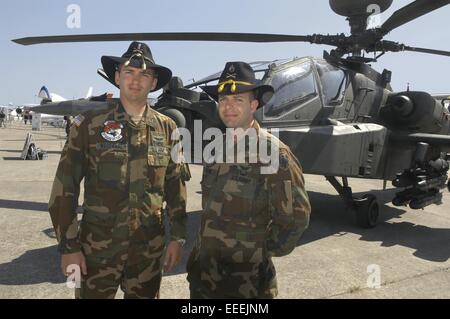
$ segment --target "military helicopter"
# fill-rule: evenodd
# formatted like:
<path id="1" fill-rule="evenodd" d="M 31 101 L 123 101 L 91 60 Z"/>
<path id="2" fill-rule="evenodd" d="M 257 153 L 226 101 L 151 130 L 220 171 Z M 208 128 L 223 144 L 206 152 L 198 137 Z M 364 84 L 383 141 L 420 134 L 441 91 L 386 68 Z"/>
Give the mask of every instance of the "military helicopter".
<path id="1" fill-rule="evenodd" d="M 450 0 L 417 0 L 394 12 L 379 28 L 367 29 L 367 22 L 371 12 L 366 9 L 375 4 L 381 13 L 391 6 L 393 0 L 330 0 L 329 5 L 334 12 L 347 18 L 350 25 L 350 35 L 301 35 L 226 33 L 141 33 L 52 36 L 24 38 L 12 41 L 25 45 L 43 43 L 101 41 L 154 40 L 195 41 L 274 42 L 304 42 L 334 46 L 330 52 L 324 52 L 323 58 L 308 57 L 252 63 L 255 70 L 261 74 L 261 79 L 274 87 L 275 93 L 271 100 L 256 113 L 256 118 L 265 128 L 280 128 L 280 139 L 288 144 L 300 160 L 305 173 L 323 175 L 337 191 L 350 209 L 354 210 L 357 224 L 370 229 L 375 226 L 379 215 L 379 205 L 374 195 L 368 193 L 359 199 L 354 196 L 348 182 L 349 177 L 384 180 L 384 189 L 388 180 L 400 190 L 392 201 L 394 205 L 420 209 L 432 204 L 441 204 L 443 190 L 447 184 L 450 155 L 450 114 L 446 107 L 449 98 L 445 95 L 434 97 L 426 92 L 415 91 L 393 92 L 390 84 L 391 72 L 385 69 L 380 74 L 369 65 L 388 52 L 408 51 L 449 56 L 450 52 L 410 46 L 382 39 L 392 30 L 434 10 L 449 4 Z M 218 73 L 185 86 L 179 78 L 173 77 L 156 103 L 155 108 L 173 118 L 178 125 L 193 130 L 194 120 L 202 120 L 205 128 L 222 125 L 216 111 L 216 102 L 205 94 L 193 89 L 220 78 Z M 77 113 L 85 109 L 107 107 L 106 102 L 68 101 L 66 105 L 46 105 L 46 112 L 64 106 L 64 111 Z M 112 83 L 102 69 L 98 73 Z M 373 52 L 373 58 L 365 55 Z M 337 178 L 342 178 L 342 184 Z"/>

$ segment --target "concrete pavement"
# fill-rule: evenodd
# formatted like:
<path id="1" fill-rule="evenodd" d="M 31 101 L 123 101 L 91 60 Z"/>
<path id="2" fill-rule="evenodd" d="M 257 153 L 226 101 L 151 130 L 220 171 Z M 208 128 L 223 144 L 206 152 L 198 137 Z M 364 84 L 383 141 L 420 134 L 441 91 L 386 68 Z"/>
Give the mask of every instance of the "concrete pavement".
<path id="1" fill-rule="evenodd" d="M 288 256 L 274 259 L 278 274 L 279 298 L 450 298 L 450 195 L 446 190 L 443 205 L 432 205 L 423 210 L 415 211 L 405 208 L 393 207 L 390 203 L 394 190 L 380 191 L 383 181 L 351 179 L 350 185 L 356 193 L 370 192 L 376 195 L 383 206 L 378 227 L 369 230 L 358 228 L 354 223 L 352 214 L 345 210 L 344 205 L 332 187 L 320 176 L 306 175 L 306 182 L 313 209 L 310 227 L 305 233 L 294 252 Z M 31 126 L 14 122 L 8 128 L 0 130 L 0 298 L 73 298 L 73 291 L 65 285 L 65 279 L 59 272 L 59 257 L 56 251 L 56 242 L 47 209 L 50 190 L 65 137 L 64 129 L 44 126 L 42 131 L 31 131 Z M 189 235 L 187 249 L 192 248 L 192 241 L 200 220 L 201 208 L 200 180 L 202 168 L 197 165 L 191 165 L 192 179 L 188 184 Z M 163 276 L 161 298 L 188 298 L 189 294 L 184 267 L 188 251 L 182 263 L 174 272 Z M 32 132 L 38 147 L 48 151 L 49 159 L 41 161 L 24 161 L 19 158 L 27 132 Z M 378 283 L 381 288 L 370 288 Z"/>

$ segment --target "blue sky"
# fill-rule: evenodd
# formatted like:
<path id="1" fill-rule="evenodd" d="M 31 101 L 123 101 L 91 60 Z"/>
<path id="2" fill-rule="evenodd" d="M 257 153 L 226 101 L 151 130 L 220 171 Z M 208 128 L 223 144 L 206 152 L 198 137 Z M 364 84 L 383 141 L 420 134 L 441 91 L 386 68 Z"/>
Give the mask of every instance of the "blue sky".
<path id="1" fill-rule="evenodd" d="M 118 94 L 115 88 L 96 74 L 101 55 L 121 55 L 127 48 L 130 42 L 113 42 L 53 44 L 26 46 L 14 44 L 11 39 L 30 36 L 92 33 L 153 32 L 235 32 L 299 34 L 306 35 L 316 33 L 349 33 L 348 21 L 331 11 L 327 0 L 310 1 L 302 0 L 238 0 L 142 1 L 70 0 L 10 1 L 3 1 L 0 16 L 0 60 L 1 65 L 0 88 L 0 105 L 30 103 L 38 103 L 37 92 L 42 85 L 46 85 L 50 90 L 67 98 L 84 97 L 89 87 L 93 86 L 95 95 L 109 91 Z M 211 42 L 159 42 L 148 42 L 158 64 L 166 65 L 187 84 L 192 78 L 199 79 L 222 69 L 226 61 L 237 60 L 252 61 L 312 55 L 322 57 L 322 51 L 331 47 L 299 43 L 256 44 Z M 450 58 L 416 53 L 389 53 L 373 66 L 380 71 L 386 68 L 393 71 L 392 83 L 395 90 L 404 90 L 409 81 L 412 90 L 423 90 L 433 93 L 450 92 Z M 385 39 L 401 42 L 411 46 L 426 47 L 450 51 L 450 34 L 448 30 L 450 5 L 420 18 L 391 32 Z M 70 4 L 77 4 L 81 10 L 80 28 L 68 28 L 66 23 L 70 14 L 66 11 Z M 382 22 L 395 10 L 412 1 L 395 0 L 391 8 L 381 16 Z"/>

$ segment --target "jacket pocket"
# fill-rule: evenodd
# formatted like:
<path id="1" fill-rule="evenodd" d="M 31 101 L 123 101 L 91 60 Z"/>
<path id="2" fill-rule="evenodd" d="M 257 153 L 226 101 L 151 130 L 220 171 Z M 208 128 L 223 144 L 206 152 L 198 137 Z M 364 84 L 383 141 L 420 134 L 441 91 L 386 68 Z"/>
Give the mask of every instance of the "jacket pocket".
<path id="1" fill-rule="evenodd" d="M 114 257 L 112 233 L 116 220 L 117 215 L 112 213 L 98 212 L 85 207 L 85 209 L 80 226 L 79 236 L 80 242 L 82 245 L 84 254 L 87 256 L 103 258 L 109 259 Z"/>
<path id="2" fill-rule="evenodd" d="M 257 182 L 255 179 L 246 176 L 232 175 L 230 179 L 227 180 L 223 188 L 223 196 L 222 217 L 226 220 L 232 220 L 236 222 L 240 222 L 246 224 L 252 221 L 254 213 L 254 203 L 256 195 Z"/>
<path id="3" fill-rule="evenodd" d="M 158 189 L 162 191 L 164 188 L 164 182 L 166 174 L 167 167 L 169 163 L 170 159 L 170 155 L 163 153 L 151 152 L 149 151 L 147 159 L 148 165 L 148 175 L 147 173 L 148 179 L 149 187 L 153 189 Z"/>
<path id="4" fill-rule="evenodd" d="M 97 173 L 99 185 L 102 188 L 118 189 L 123 189 L 125 185 L 126 178 L 127 164 L 127 154 L 123 152 L 109 152 L 100 156 L 99 159 Z"/>

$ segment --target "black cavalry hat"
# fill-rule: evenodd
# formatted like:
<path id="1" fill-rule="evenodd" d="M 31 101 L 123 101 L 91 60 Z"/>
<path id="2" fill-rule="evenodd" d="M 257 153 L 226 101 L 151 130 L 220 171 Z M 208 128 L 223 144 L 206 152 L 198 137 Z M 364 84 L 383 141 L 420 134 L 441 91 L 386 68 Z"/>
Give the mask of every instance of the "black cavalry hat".
<path id="1" fill-rule="evenodd" d="M 104 71 L 112 83 L 115 83 L 115 73 L 119 65 L 124 64 L 139 68 L 140 67 L 144 69 L 149 68 L 153 69 L 156 72 L 158 80 L 157 85 L 152 92 L 160 89 L 166 85 L 170 80 L 172 76 L 171 70 L 163 66 L 155 64 L 150 48 L 145 43 L 137 42 L 136 41 L 131 43 L 127 51 L 121 57 L 111 56 L 102 56 L 101 61 Z"/>
<path id="2" fill-rule="evenodd" d="M 220 77 L 217 85 L 200 87 L 201 89 L 217 101 L 219 95 L 229 95 L 247 92 L 250 91 L 254 91 L 256 99 L 260 102 L 258 107 L 260 107 L 269 101 L 273 95 L 274 91 L 273 86 L 262 84 L 261 80 L 256 80 L 254 71 L 250 65 L 244 62 L 227 62 L 223 71 Z"/>

